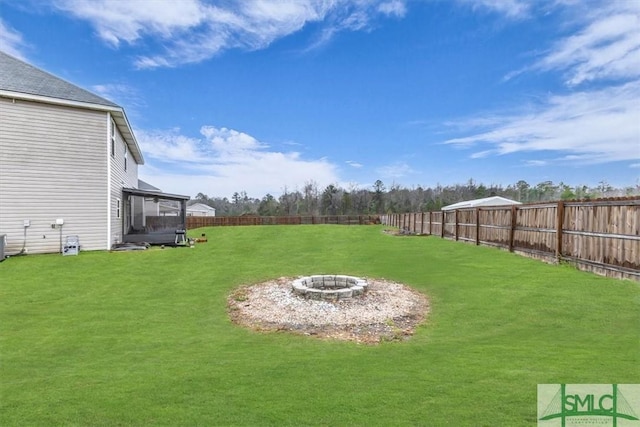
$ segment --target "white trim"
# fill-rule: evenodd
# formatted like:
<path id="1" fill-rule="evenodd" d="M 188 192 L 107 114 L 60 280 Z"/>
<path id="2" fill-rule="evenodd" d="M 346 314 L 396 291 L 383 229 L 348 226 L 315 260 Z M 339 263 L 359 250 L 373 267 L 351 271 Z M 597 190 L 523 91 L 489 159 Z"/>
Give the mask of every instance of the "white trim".
<path id="1" fill-rule="evenodd" d="M 110 130 L 112 119 L 110 113 L 107 113 L 107 129 L 106 142 L 107 140 L 106 148 L 107 170 L 107 195 L 106 199 L 107 217 L 107 235 L 106 248 L 108 251 L 111 247 L 111 230 L 112 232 L 111 223 L 111 177 L 112 157 L 110 153 L 110 142 L 111 144 Z"/>
<path id="2" fill-rule="evenodd" d="M 116 126 L 115 122 L 111 116 L 111 120 L 109 122 L 109 141 L 110 147 L 109 145 L 110 155 L 115 158 L 116 146 Z"/>
<path id="3" fill-rule="evenodd" d="M 126 143 L 126 142 L 122 145 L 124 145 L 123 164 L 124 171 L 126 174 L 128 167 L 128 147 Z"/>
<path id="4" fill-rule="evenodd" d="M 121 107 L 77 101 L 49 97 L 47 96 L 36 95 L 10 91 L 0 89 L 0 96 L 8 98 L 26 100 L 51 104 L 71 106 L 80 108 L 122 113 L 124 111 Z"/>

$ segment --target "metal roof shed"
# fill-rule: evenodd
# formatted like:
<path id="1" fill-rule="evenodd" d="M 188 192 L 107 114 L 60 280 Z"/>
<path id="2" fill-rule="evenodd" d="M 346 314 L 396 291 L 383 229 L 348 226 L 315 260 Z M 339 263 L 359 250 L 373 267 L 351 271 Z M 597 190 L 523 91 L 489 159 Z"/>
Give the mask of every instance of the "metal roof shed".
<path id="1" fill-rule="evenodd" d="M 472 200 L 460 202 L 443 207 L 442 208 L 443 211 L 449 211 L 459 209 L 481 207 L 498 206 L 519 205 L 522 203 L 517 201 L 506 198 L 498 196 L 493 196 L 491 197 L 483 198 Z"/>

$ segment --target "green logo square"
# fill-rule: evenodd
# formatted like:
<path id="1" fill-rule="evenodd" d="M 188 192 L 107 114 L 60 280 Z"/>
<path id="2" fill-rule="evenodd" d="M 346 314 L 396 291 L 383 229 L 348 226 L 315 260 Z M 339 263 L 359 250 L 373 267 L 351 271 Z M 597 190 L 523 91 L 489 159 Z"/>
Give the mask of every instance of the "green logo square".
<path id="1" fill-rule="evenodd" d="M 538 400 L 538 410 L 537 415 L 538 427 L 568 427 L 591 426 L 640 427 L 640 384 L 539 384 L 537 392 Z"/>

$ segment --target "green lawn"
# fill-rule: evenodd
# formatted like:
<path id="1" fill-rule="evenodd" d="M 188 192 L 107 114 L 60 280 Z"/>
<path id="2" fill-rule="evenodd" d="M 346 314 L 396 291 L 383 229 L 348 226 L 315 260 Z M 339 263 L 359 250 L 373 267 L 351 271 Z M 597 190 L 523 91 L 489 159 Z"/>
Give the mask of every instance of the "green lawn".
<path id="1" fill-rule="evenodd" d="M 0 426 L 197 425 L 319 425 L 532 426 L 536 424 L 536 388 L 538 383 L 640 383 L 640 285 L 636 282 L 608 279 L 562 266 L 553 266 L 498 250 L 428 237 L 402 237 L 385 234 L 380 226 L 269 226 L 261 227 L 220 227 L 193 231 L 194 236 L 206 231 L 209 242 L 190 248 L 173 248 L 134 252 L 83 252 L 75 258 L 50 255 L 15 257 L 0 263 Z M 369 346 L 346 342 L 331 342 L 283 333 L 260 334 L 232 325 L 226 314 L 226 296 L 238 286 L 284 276 L 335 273 L 390 279 L 410 285 L 430 297 L 432 313 L 409 341 Z"/>

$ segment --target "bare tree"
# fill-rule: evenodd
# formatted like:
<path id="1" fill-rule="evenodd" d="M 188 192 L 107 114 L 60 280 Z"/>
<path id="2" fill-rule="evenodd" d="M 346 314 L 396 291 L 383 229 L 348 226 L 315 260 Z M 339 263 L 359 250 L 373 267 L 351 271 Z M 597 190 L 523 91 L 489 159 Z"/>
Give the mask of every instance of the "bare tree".
<path id="1" fill-rule="evenodd" d="M 319 202 L 318 197 L 319 193 L 316 181 L 309 181 L 305 183 L 303 191 L 304 199 L 303 198 L 304 206 L 304 210 L 306 214 L 311 215 L 319 215 Z"/>

